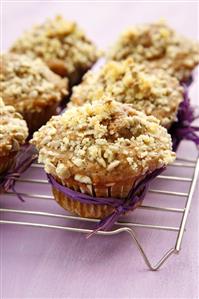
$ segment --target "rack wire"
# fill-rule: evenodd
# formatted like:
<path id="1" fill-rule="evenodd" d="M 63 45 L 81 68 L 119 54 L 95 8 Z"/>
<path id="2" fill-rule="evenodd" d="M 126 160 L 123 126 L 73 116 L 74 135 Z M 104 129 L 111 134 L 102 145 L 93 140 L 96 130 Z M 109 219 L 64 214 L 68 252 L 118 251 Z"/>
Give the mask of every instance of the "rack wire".
<path id="1" fill-rule="evenodd" d="M 156 188 L 149 189 L 149 193 L 167 196 L 174 196 L 184 199 L 184 208 L 165 207 L 154 205 L 148 205 L 144 204 L 140 207 L 138 209 L 157 211 L 161 211 L 167 213 L 171 213 L 180 215 L 180 225 L 174 226 L 169 225 L 153 224 L 152 220 L 147 223 L 141 222 L 136 222 L 132 220 L 127 221 L 123 220 L 118 221 L 110 231 L 98 231 L 97 235 L 110 236 L 125 233 L 129 234 L 139 250 L 144 261 L 150 270 L 154 271 L 159 269 L 171 255 L 178 254 L 180 251 L 183 237 L 190 207 L 199 172 L 199 154 L 196 159 L 189 159 L 177 158 L 176 162 L 171 166 L 181 170 L 184 168 L 192 170 L 192 175 L 184 177 L 173 175 L 162 174 L 157 178 L 161 180 L 175 183 L 175 185 L 179 183 L 186 183 L 188 187 L 186 192 L 180 192 L 169 190 L 164 190 Z M 25 215 L 28 217 L 33 216 L 38 217 L 49 218 L 52 222 L 52 224 L 40 223 L 38 222 L 0 219 L 0 224 L 23 226 L 38 228 L 42 228 L 55 229 L 77 233 L 89 234 L 92 230 L 89 224 L 98 222 L 98 219 L 84 218 L 78 216 L 58 214 L 38 211 L 6 208 L 0 208 L 0 212 L 6 215 Z M 148 230 L 168 231 L 176 234 L 174 245 L 168 250 L 163 255 L 156 264 L 152 264 L 144 248 L 139 239 L 137 232 L 135 232 L 135 228 L 150 229 Z M 48 181 L 45 179 L 26 178 L 22 177 L 16 180 L 23 185 L 27 183 L 32 184 L 36 187 L 43 185 L 47 186 Z M 27 192 L 18 192 L 23 197 L 43 200 L 47 199 L 54 200 L 52 195 Z M 71 223 L 71 225 L 55 225 L 54 219 L 65 219 Z M 43 171 L 43 166 L 39 164 L 35 163 L 29 169 L 38 169 Z M 5 196 L 14 196 L 13 192 L 9 191 Z M 77 223 L 83 223 L 87 228 L 83 228 Z"/>

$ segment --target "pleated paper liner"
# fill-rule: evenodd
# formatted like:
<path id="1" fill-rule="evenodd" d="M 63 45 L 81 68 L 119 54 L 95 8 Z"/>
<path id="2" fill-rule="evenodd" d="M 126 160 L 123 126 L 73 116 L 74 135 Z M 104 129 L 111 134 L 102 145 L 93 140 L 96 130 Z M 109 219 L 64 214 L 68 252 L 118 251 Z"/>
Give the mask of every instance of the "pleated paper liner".
<path id="1" fill-rule="evenodd" d="M 0 160 L 0 175 L 4 173 L 15 163 L 15 159 L 17 152 L 15 151 L 16 152 L 12 152 L 7 155 L 1 157 Z"/>
<path id="2" fill-rule="evenodd" d="M 43 125 L 45 125 L 48 120 L 54 115 L 58 114 L 58 107 L 59 103 L 53 103 L 55 104 L 47 105 L 39 109 L 40 110 L 33 110 L 35 111 L 28 110 L 24 112 L 23 111 L 23 116 L 26 121 L 28 125 L 30 135 L 35 131 L 36 131 Z"/>
<path id="3" fill-rule="evenodd" d="M 125 199 L 134 185 L 144 178 L 144 175 L 138 178 L 136 177 L 130 180 L 126 180 L 121 182 L 117 182 L 114 186 L 103 186 L 87 185 L 76 181 L 71 179 L 65 182 L 65 186 L 73 190 L 93 196 L 102 197 L 106 197 L 121 198 Z M 114 207 L 104 204 L 99 204 L 83 203 L 77 200 L 72 199 L 68 196 L 67 196 L 62 192 L 58 190 L 54 187 L 52 187 L 53 194 L 55 199 L 59 204 L 61 206 L 66 210 L 82 217 L 93 218 L 103 218 L 109 215 L 114 211 Z M 139 200 L 135 205 L 133 209 L 141 205 L 143 200 Z"/>

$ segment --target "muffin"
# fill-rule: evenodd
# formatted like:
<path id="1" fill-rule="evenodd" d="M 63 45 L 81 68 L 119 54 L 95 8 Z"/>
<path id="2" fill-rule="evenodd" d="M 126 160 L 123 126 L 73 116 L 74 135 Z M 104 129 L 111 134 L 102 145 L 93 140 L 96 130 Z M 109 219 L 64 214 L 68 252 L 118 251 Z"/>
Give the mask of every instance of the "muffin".
<path id="1" fill-rule="evenodd" d="M 163 21 L 159 21 L 151 24 L 142 25 L 130 28 L 123 33 L 115 44 L 110 50 L 108 54 L 108 59 L 119 61 L 125 59 L 130 56 L 138 63 L 144 63 L 148 65 L 152 68 L 159 68 L 164 70 L 170 74 L 173 75 L 181 81 L 187 81 L 190 77 L 194 68 L 199 64 L 199 44 L 178 34 Z"/>
<path id="2" fill-rule="evenodd" d="M 35 26 L 30 30 L 24 33 L 12 46 L 11 51 L 17 53 L 26 53 L 34 58 L 39 57 L 45 61 L 51 69 L 53 71 L 63 77 L 67 76 L 70 80 L 70 84 L 73 85 L 79 82 L 82 76 L 87 70 L 91 68 L 98 58 L 99 54 L 94 44 L 88 39 L 83 31 L 75 22 L 70 22 L 65 20 L 60 16 L 58 16 L 53 19 L 47 19 L 43 24 Z"/>
<path id="3" fill-rule="evenodd" d="M 60 184 L 78 192 L 90 195 L 93 197 L 104 197 L 121 198 L 125 200 L 130 190 L 134 186 L 148 174 L 172 162 L 175 158 L 175 154 L 171 149 L 171 139 L 166 129 L 159 125 L 159 121 L 152 116 L 146 116 L 144 113 L 136 111 L 131 105 L 123 104 L 108 98 L 104 98 L 91 104 L 87 103 L 80 107 L 74 107 L 68 110 L 61 115 L 52 117 L 50 121 L 37 132 L 35 132 L 31 142 L 35 145 L 39 152 L 39 162 L 44 164 L 45 171 L 49 174 Z M 57 188 L 52 187 L 53 194 L 57 202 L 65 209 L 81 216 L 86 217 L 100 218 L 109 215 L 114 209 L 112 206 L 83 203 L 73 199 L 61 192 Z"/>
<path id="4" fill-rule="evenodd" d="M 3 102 L 1 97 L 0 100 L 0 174 L 5 172 L 13 165 L 16 155 L 20 149 L 21 145 L 23 145 L 28 135 L 28 129 L 26 123 L 23 119 L 21 115 L 11 106 L 6 106 Z"/>
<path id="5" fill-rule="evenodd" d="M 55 74 L 39 59 L 34 59 L 25 55 L 19 55 L 11 53 L 7 54 L 0 55 L 0 75 L 1 79 L 0 86 L 0 90 L 5 104 L 14 106 L 17 111 L 22 114 L 23 118 L 27 121 L 30 133 L 36 130 L 48 121 L 51 116 L 57 113 L 57 107 L 67 93 L 67 79 L 63 79 L 59 76 Z"/>
<path id="6" fill-rule="evenodd" d="M 81 84 L 77 86 L 73 87 L 73 92 L 71 97 L 71 101 L 68 107 L 75 105 L 81 105 L 87 102 L 92 102 L 100 99 L 105 94 L 117 101 L 122 103 L 131 104 L 137 110 L 142 111 L 146 114 L 155 116 L 159 119 L 161 125 L 168 128 L 171 126 L 172 122 L 176 120 L 176 115 L 179 105 L 183 100 L 183 89 L 177 79 L 160 69 L 147 69 L 144 65 L 135 63 L 131 57 L 121 61 L 111 61 L 107 63 L 97 72 L 90 71 L 85 75 Z"/>

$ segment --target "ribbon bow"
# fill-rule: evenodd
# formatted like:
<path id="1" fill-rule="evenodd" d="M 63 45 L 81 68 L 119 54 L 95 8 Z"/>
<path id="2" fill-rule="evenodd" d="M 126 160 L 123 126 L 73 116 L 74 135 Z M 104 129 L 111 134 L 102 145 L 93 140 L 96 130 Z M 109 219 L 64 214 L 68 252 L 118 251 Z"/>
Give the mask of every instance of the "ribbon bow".
<path id="1" fill-rule="evenodd" d="M 197 133 L 199 131 L 199 127 L 197 126 L 193 126 L 192 123 L 195 120 L 199 118 L 199 115 L 197 115 L 196 116 L 194 107 L 191 106 L 190 101 L 188 94 L 188 89 L 187 85 L 183 84 L 182 84 L 184 88 L 184 98 L 183 102 L 180 103 L 179 108 L 177 114 L 177 121 L 174 122 L 169 130 L 170 135 L 171 134 L 173 146 L 173 150 L 176 151 L 179 146 L 180 142 L 183 140 L 189 140 L 193 141 L 196 145 L 198 148 L 199 144 L 199 137 Z"/>
<path id="2" fill-rule="evenodd" d="M 97 231 L 102 230 L 107 230 L 112 227 L 119 217 L 127 211 L 132 210 L 138 202 L 143 199 L 147 191 L 152 180 L 156 177 L 163 171 L 165 170 L 165 166 L 161 168 L 157 169 L 152 172 L 148 174 L 135 186 L 133 186 L 128 195 L 125 199 L 108 197 L 94 197 L 71 189 L 58 183 L 49 173 L 47 176 L 49 181 L 52 186 L 70 198 L 74 200 L 80 201 L 82 203 L 87 203 L 101 205 L 108 205 L 114 208 L 114 211 L 109 215 L 104 218 L 99 222 L 97 226 L 88 236 L 89 237 L 96 233 Z"/>
<path id="3" fill-rule="evenodd" d="M 10 189 L 16 194 L 21 201 L 25 201 L 24 200 L 21 196 L 15 189 L 15 183 L 17 178 L 19 178 L 22 173 L 29 168 L 32 163 L 36 160 L 37 156 L 34 146 L 29 144 L 25 144 L 25 145 L 21 147 L 20 151 L 17 154 L 15 158 L 15 162 L 13 164 L 7 172 L 0 175 L 0 193 L 6 192 Z"/>

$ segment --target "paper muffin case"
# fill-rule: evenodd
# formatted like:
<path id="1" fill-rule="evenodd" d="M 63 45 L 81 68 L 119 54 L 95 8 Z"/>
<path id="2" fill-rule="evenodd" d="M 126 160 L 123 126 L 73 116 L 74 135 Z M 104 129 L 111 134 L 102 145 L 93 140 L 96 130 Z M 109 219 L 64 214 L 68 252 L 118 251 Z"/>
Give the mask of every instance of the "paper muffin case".
<path id="1" fill-rule="evenodd" d="M 15 157 L 17 153 L 18 152 L 13 152 L 8 155 L 0 157 L 0 174 L 4 173 L 5 172 L 13 165 L 15 161 Z"/>
<path id="2" fill-rule="evenodd" d="M 33 111 L 26 111 L 22 113 L 22 114 L 28 125 L 29 130 L 29 134 L 33 133 L 33 132 L 38 130 L 42 125 L 46 124 L 46 123 L 52 116 L 57 114 L 58 108 L 59 103 L 56 103 L 52 105 L 47 105 L 40 110 L 38 112 L 37 110 Z"/>
<path id="3" fill-rule="evenodd" d="M 114 211 L 114 207 L 107 205 L 102 205 L 83 203 L 77 200 L 74 200 L 67 196 L 63 193 L 56 189 L 57 188 L 52 187 L 52 191 L 55 199 L 61 207 L 62 207 L 66 210 L 78 215 L 82 217 L 91 218 L 104 218 L 110 214 Z M 85 193 L 93 196 L 94 193 L 98 197 L 104 197 L 123 198 L 125 199 L 135 183 L 139 181 L 144 178 L 143 175 L 142 177 L 133 181 L 124 181 L 115 185 L 111 187 L 103 186 L 85 185 L 87 184 L 78 183 L 77 181 L 73 180 L 69 182 L 66 182 L 66 186 L 69 188 L 79 192 Z M 143 200 L 139 200 L 135 205 L 135 206 L 132 210 L 136 208 L 142 204 Z"/>
<path id="4" fill-rule="evenodd" d="M 68 75 L 70 83 L 70 87 L 74 87 L 72 86 L 77 85 L 81 83 L 82 78 L 87 71 L 89 71 L 89 70 L 92 66 L 91 64 L 89 67 L 85 67 L 85 68 L 82 67 L 74 71 L 72 74 Z"/>

